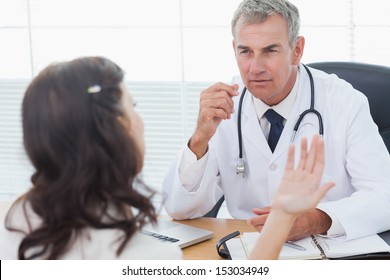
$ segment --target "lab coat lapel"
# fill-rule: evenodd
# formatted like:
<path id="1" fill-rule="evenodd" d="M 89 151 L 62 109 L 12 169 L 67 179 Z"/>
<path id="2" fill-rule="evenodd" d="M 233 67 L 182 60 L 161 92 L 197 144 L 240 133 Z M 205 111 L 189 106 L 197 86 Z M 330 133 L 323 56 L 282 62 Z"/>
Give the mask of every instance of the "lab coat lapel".
<path id="1" fill-rule="evenodd" d="M 286 156 L 289 147 L 292 140 L 294 127 L 301 113 L 310 108 L 310 104 L 311 96 L 310 86 L 310 82 L 307 74 L 303 67 L 301 67 L 300 77 L 299 82 L 297 95 L 296 100 L 287 120 L 284 128 L 278 143 L 272 157 L 273 161 L 277 159 L 281 156 Z M 313 114 L 307 114 L 303 119 L 294 138 L 295 147 L 299 147 L 300 139 L 304 136 L 310 138 L 314 133 L 318 132 L 318 121 L 317 117 Z"/>
<path id="2" fill-rule="evenodd" d="M 271 151 L 265 138 L 264 134 L 261 129 L 253 103 L 251 93 L 247 92 L 243 102 L 242 111 L 242 132 L 243 146 L 247 145 L 246 151 L 254 150 L 254 149 L 262 153 L 269 159 L 272 155 Z M 247 152 L 247 156 L 251 156 L 248 154 Z"/>

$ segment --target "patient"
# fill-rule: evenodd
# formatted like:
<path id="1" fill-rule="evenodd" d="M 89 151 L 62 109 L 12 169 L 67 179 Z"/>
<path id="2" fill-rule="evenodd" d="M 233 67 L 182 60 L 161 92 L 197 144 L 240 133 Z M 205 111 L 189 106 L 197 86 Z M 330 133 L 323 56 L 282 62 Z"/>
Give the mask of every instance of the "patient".
<path id="1" fill-rule="evenodd" d="M 52 64 L 42 71 L 30 84 L 25 94 L 22 107 L 23 136 L 25 149 L 35 171 L 31 178 L 32 188 L 14 203 L 7 215 L 5 225 L 8 231 L 0 230 L 0 259 L 177 259 L 181 257 L 180 249 L 139 233 L 139 229 L 147 222 L 156 222 L 156 213 L 151 201 L 152 192 L 137 179 L 137 174 L 142 170 L 144 155 L 143 122 L 138 113 L 134 111 L 133 102 L 123 83 L 124 73 L 118 66 L 108 59 L 97 57 L 86 57 L 67 62 Z"/>
<path id="2" fill-rule="evenodd" d="M 148 222 L 156 223 L 156 213 L 151 201 L 153 192 L 136 177 L 142 169 L 144 157 L 143 121 L 133 107 L 133 102 L 123 83 L 124 73 L 114 62 L 102 57 L 84 57 L 75 60 L 49 65 L 33 80 L 27 89 L 23 100 L 22 113 L 24 148 L 35 170 L 31 178 L 32 187 L 14 202 L 0 226 L 0 259 L 180 259 L 182 254 L 179 248 L 142 234 L 138 231 Z M 301 145 L 301 154 L 298 167 L 294 170 L 294 147 L 290 148 L 285 176 L 276 195 L 270 215 L 250 258 L 269 259 L 277 258 L 292 223 L 298 214 L 314 207 L 332 184 L 330 183 L 318 188 L 323 169 L 323 140 L 315 136 L 308 152 L 305 139 Z"/>

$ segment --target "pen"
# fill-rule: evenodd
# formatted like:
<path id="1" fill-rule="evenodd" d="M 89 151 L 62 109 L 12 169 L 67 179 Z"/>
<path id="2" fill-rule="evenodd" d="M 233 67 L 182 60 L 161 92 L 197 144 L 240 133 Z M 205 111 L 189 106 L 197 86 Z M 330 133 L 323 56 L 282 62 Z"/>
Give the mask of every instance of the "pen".
<path id="1" fill-rule="evenodd" d="M 306 251 L 306 248 L 300 245 L 294 243 L 290 241 L 286 241 L 288 242 L 284 243 L 285 246 L 293 248 L 298 250 L 305 251 Z"/>

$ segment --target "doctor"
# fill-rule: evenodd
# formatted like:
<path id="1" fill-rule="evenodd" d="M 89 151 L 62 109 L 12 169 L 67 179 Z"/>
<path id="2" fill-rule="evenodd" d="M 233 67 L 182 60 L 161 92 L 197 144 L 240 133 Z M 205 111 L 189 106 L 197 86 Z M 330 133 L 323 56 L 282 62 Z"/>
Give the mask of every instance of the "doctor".
<path id="1" fill-rule="evenodd" d="M 232 20 L 233 46 L 241 77 L 231 85 L 216 83 L 201 93 L 199 115 L 194 133 L 172 164 L 163 184 L 166 211 L 175 219 L 189 219 L 199 217 L 207 213 L 223 194 L 229 211 L 234 218 L 246 219 L 260 232 L 268 216 L 276 189 L 281 180 L 286 163 L 288 147 L 292 140 L 297 145 L 302 137 L 309 139 L 319 132 L 319 121 L 317 115 L 312 113 L 305 115 L 293 139 L 293 130 L 300 114 L 309 108 L 312 100 L 309 71 L 313 77 L 315 108 L 323 119 L 323 137 L 325 145 L 325 167 L 322 183 L 332 181 L 336 183 L 315 209 L 300 215 L 295 221 L 288 237 L 293 240 L 313 234 L 346 235 L 347 239 L 357 238 L 390 229 L 390 157 L 376 126 L 371 117 L 366 97 L 346 82 L 334 76 L 310 68 L 308 73 L 300 62 L 304 51 L 305 40 L 299 33 L 299 13 L 296 7 L 284 0 L 244 0 L 237 9 Z M 274 133 L 266 113 L 270 109 L 282 116 L 281 123 L 276 125 L 283 130 L 275 148 L 268 144 L 270 134 Z M 240 128 L 242 136 L 242 160 L 244 164 L 244 173 L 237 174 L 237 167 L 240 163 L 238 133 Z M 238 105 L 245 86 L 247 90 L 242 102 L 240 115 Z M 237 124 L 239 118 L 242 125 Z"/>

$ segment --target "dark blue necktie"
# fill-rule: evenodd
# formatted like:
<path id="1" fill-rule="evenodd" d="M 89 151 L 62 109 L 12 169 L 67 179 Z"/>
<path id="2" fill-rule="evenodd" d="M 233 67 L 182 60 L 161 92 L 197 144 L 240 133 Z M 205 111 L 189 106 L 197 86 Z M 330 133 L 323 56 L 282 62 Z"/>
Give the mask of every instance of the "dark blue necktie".
<path id="1" fill-rule="evenodd" d="M 270 123 L 271 125 L 268 141 L 269 147 L 273 153 L 277 144 L 283 129 L 283 122 L 284 118 L 277 113 L 272 109 L 268 109 L 265 113 L 264 115 Z"/>

